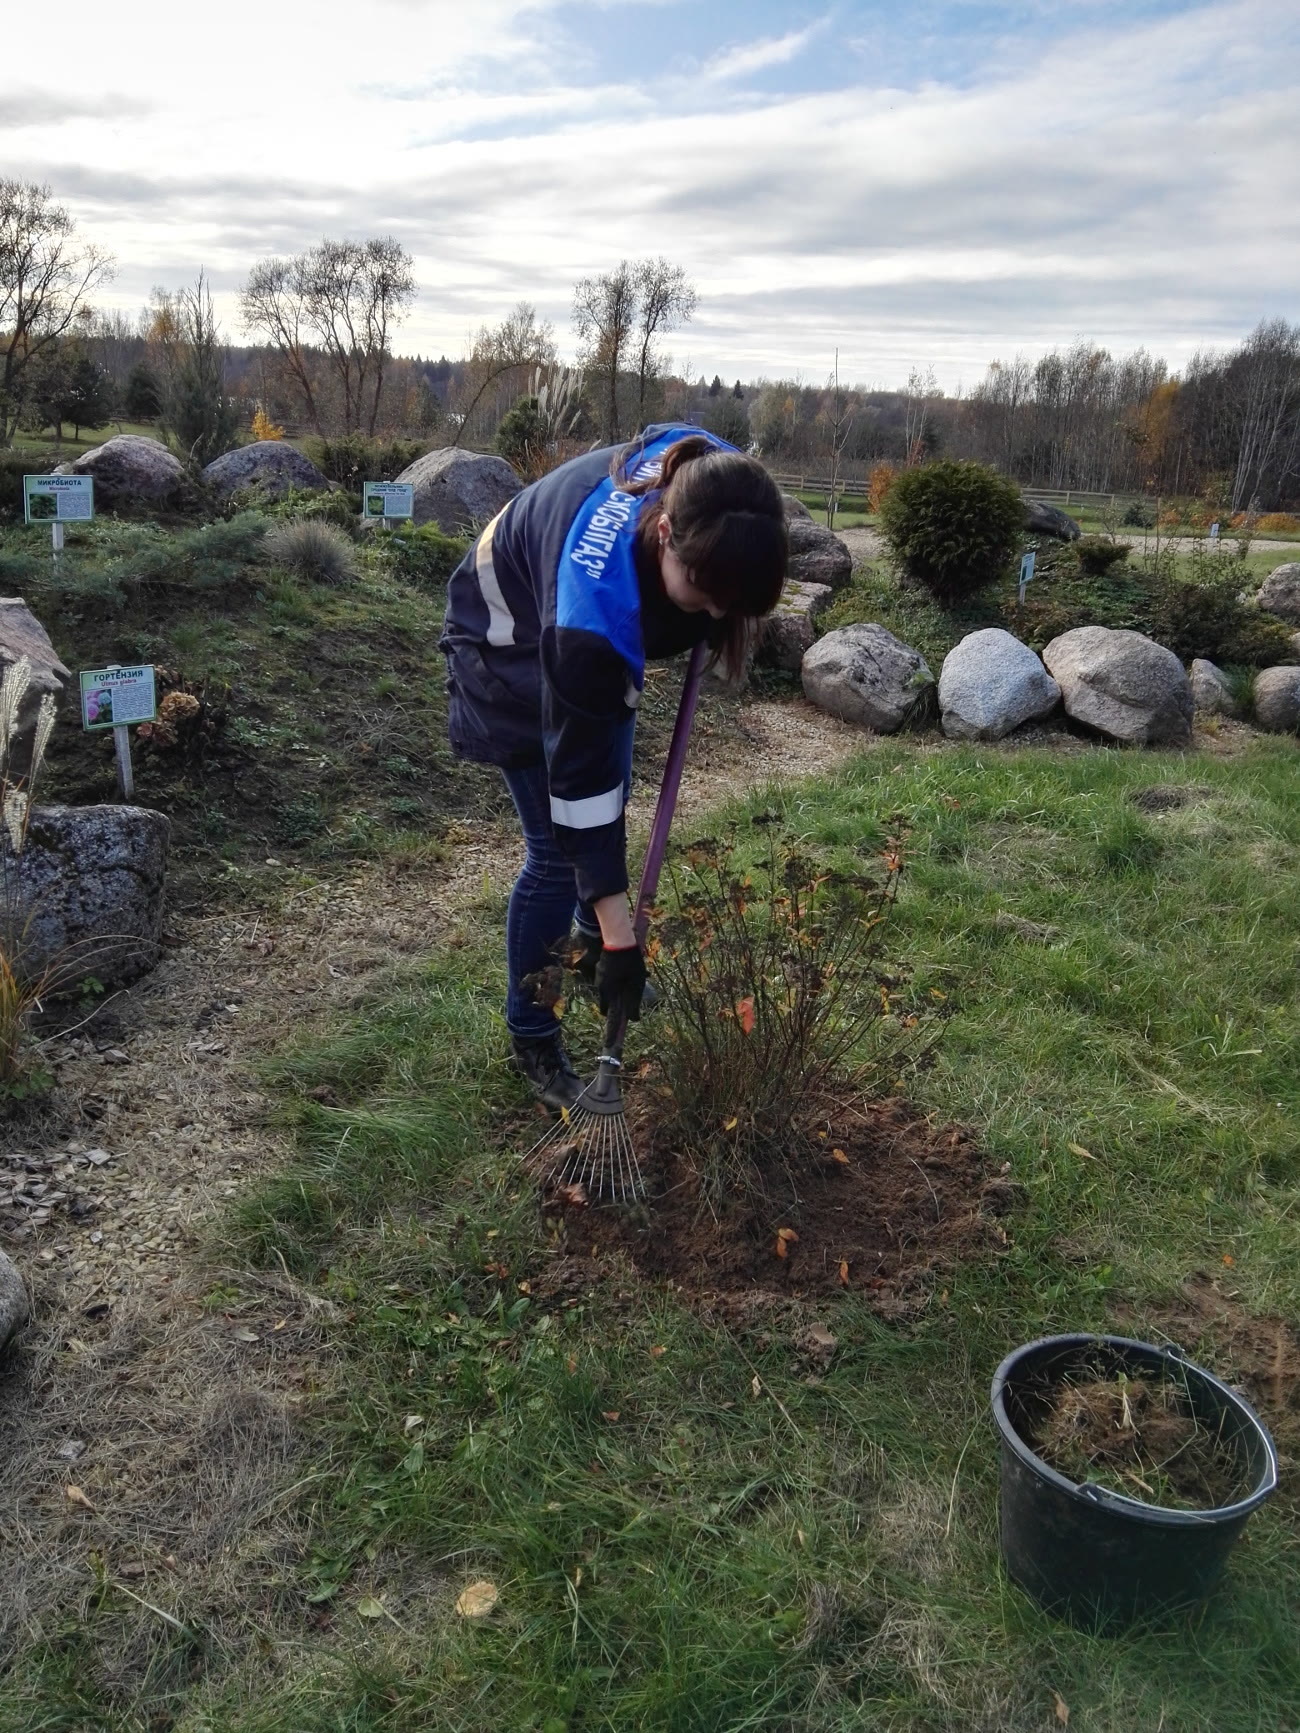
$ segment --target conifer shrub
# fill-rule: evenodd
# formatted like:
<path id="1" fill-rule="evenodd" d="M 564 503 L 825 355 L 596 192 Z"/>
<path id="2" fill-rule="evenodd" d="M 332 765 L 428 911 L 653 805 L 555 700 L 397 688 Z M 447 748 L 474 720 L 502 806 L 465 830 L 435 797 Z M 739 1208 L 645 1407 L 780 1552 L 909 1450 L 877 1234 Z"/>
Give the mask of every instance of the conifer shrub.
<path id="1" fill-rule="evenodd" d="M 397 528 L 376 528 L 367 539 L 378 561 L 395 576 L 417 587 L 438 587 L 445 583 L 471 545 L 471 538 L 448 535 L 435 524 L 415 525 L 405 524 Z"/>
<path id="2" fill-rule="evenodd" d="M 987 465 L 954 460 L 943 460 L 901 472 L 880 504 L 880 524 L 895 563 L 904 576 L 950 605 L 1004 578 L 1023 540 L 1025 516 L 1023 500 L 1015 484 Z"/>
<path id="3" fill-rule="evenodd" d="M 335 437 L 314 437 L 303 442 L 304 452 L 329 479 L 359 496 L 365 481 L 393 480 L 418 457 L 431 448 L 431 442 L 396 438 L 371 438 L 359 432 Z"/>
<path id="4" fill-rule="evenodd" d="M 1131 551 L 1131 544 L 1112 540 L 1103 536 L 1086 536 L 1073 544 L 1073 555 L 1080 570 L 1085 576 L 1094 577 L 1105 576 L 1112 568 L 1126 561 Z"/>

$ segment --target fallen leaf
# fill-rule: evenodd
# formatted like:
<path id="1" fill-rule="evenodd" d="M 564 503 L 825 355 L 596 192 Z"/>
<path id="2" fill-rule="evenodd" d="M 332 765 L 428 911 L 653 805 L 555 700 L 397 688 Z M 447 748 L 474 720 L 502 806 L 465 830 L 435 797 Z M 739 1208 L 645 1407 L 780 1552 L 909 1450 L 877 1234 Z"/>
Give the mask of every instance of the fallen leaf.
<path id="1" fill-rule="evenodd" d="M 1233 1256 L 1225 1253 L 1222 1258 L 1223 1265 L 1231 1267 L 1235 1264 L 1235 1260 Z"/>
<path id="2" fill-rule="evenodd" d="M 1058 1693 L 1054 1693 L 1054 1710 L 1055 1718 L 1061 1726 L 1068 1726 L 1070 1715 L 1070 1709 Z"/>
<path id="3" fill-rule="evenodd" d="M 467 1618 L 482 1618 L 493 1610 L 499 1600 L 499 1591 L 494 1583 L 485 1579 L 470 1583 L 461 1593 L 455 1602 L 455 1610 L 461 1616 Z"/>
<path id="4" fill-rule="evenodd" d="M 666 1352 L 666 1348 L 661 1345 L 653 1345 L 649 1351 L 652 1358 L 657 1359 L 663 1357 Z"/>
<path id="5" fill-rule="evenodd" d="M 410 1414 L 405 1417 L 403 1430 L 408 1433 L 414 1429 L 424 1424 L 424 1417 L 419 1414 Z"/>
<path id="6" fill-rule="evenodd" d="M 759 1377 L 756 1373 L 751 1380 L 751 1393 L 756 1399 L 762 1392 L 762 1385 Z"/>
<path id="7" fill-rule="evenodd" d="M 1078 1143 L 1072 1142 L 1067 1145 L 1069 1152 L 1083 1159 L 1093 1160 L 1096 1159 L 1090 1151 Z"/>
<path id="8" fill-rule="evenodd" d="M 520 1293 L 526 1296 L 531 1295 L 531 1284 L 527 1281 L 522 1281 L 517 1284 L 517 1288 Z"/>
<path id="9" fill-rule="evenodd" d="M 572 1582 L 575 1589 L 579 1588 L 583 1580 L 583 1571 L 581 1566 L 577 1566 L 573 1572 Z"/>
<path id="10" fill-rule="evenodd" d="M 751 1034 L 755 1026 L 755 1014 L 754 1001 L 752 997 L 746 997 L 738 1002 L 736 1006 L 736 1016 L 745 1035 Z"/>
<path id="11" fill-rule="evenodd" d="M 67 1502 L 91 1512 L 95 1511 L 95 1506 L 83 1490 L 75 1484 L 68 1484 L 64 1489 L 64 1495 Z"/>
<path id="12" fill-rule="evenodd" d="M 385 1609 L 378 1599 L 371 1597 L 365 1597 L 357 1603 L 356 1610 L 359 1616 L 368 1619 L 377 1619 L 385 1616 Z"/>
<path id="13" fill-rule="evenodd" d="M 777 1230 L 777 1238 L 782 1242 L 797 1243 L 799 1239 L 799 1235 L 795 1230 L 789 1227 L 783 1227 Z"/>
<path id="14" fill-rule="evenodd" d="M 788 1248 L 786 1242 L 779 1234 L 774 1245 L 774 1254 L 779 1259 L 786 1259 L 788 1256 Z"/>
<path id="15" fill-rule="evenodd" d="M 589 1200 L 587 1192 L 581 1183 L 575 1182 L 568 1182 L 556 1186 L 556 1196 L 562 1202 L 572 1207 L 585 1207 Z"/>
<path id="16" fill-rule="evenodd" d="M 738 1117 L 734 1116 L 725 1123 L 723 1128 L 725 1133 L 735 1130 L 738 1125 Z"/>
<path id="17" fill-rule="evenodd" d="M 795 1534 L 798 1546 L 802 1548 L 806 1546 L 806 1538 L 805 1531 L 801 1528 L 796 1528 Z"/>
<path id="18" fill-rule="evenodd" d="M 616 1422 L 619 1420 L 621 1411 L 616 1410 L 610 1411 L 602 1411 L 602 1418 L 608 1422 Z"/>
<path id="19" fill-rule="evenodd" d="M 234 1332 L 235 1339 L 246 1343 L 253 1343 L 258 1342 L 259 1338 L 256 1332 L 246 1327 L 244 1327 Z"/>
<path id="20" fill-rule="evenodd" d="M 837 1147 L 832 1149 L 832 1159 L 839 1164 L 844 1165 L 850 1165 L 850 1159 L 843 1149 Z"/>
<path id="21" fill-rule="evenodd" d="M 849 1281 L 849 1265 L 847 1260 L 841 1260 L 839 1264 L 839 1281 L 841 1285 L 847 1286 Z"/>
<path id="22" fill-rule="evenodd" d="M 566 1363 L 566 1370 L 570 1376 L 576 1374 L 578 1367 L 578 1362 L 576 1356 L 570 1356 Z"/>

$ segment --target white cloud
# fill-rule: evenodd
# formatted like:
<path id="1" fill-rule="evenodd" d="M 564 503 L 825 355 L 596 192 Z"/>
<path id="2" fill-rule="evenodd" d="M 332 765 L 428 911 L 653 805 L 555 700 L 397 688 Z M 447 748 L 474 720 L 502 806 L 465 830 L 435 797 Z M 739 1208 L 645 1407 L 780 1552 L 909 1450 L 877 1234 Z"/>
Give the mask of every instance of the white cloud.
<path id="1" fill-rule="evenodd" d="M 846 88 L 744 102 L 742 73 L 682 84 L 661 79 L 632 22 L 619 82 L 593 86 L 566 69 L 545 10 L 516 1 L 391 0 L 368 12 L 363 30 L 340 0 L 228 0 L 219 31 L 197 21 L 195 41 L 176 32 L 174 8 L 120 2 L 137 23 L 105 41 L 102 54 L 64 62 L 47 95 L 69 104 L 10 135 L 6 171 L 52 182 L 88 235 L 118 253 L 117 303 L 136 306 L 154 282 L 177 283 L 207 267 L 232 330 L 235 291 L 254 259 L 307 246 L 322 234 L 396 233 L 415 255 L 423 294 L 402 343 L 421 352 L 458 351 L 467 331 L 527 297 L 566 334 L 572 282 L 623 257 L 662 252 L 686 266 L 702 290 L 698 318 L 673 344 L 683 361 L 708 373 L 822 372 L 837 344 L 846 374 L 902 379 L 911 363 L 932 360 L 949 385 L 995 355 L 1089 335 L 1123 348 L 1145 341 L 1177 362 L 1200 342 L 1234 338 L 1266 313 L 1300 317 L 1300 152 L 1291 74 L 1299 27 L 1283 0 L 1224 0 L 1126 31 L 1085 28 L 964 87 Z M 22 86 L 23 114 L 35 99 L 29 61 Z M 128 104 L 111 112 L 103 90 L 123 90 Z"/>
<path id="2" fill-rule="evenodd" d="M 719 82 L 744 78 L 776 66 L 786 64 L 798 57 L 823 27 L 824 20 L 802 29 L 773 38 L 765 38 L 724 51 L 705 64 L 701 75 L 708 81 Z"/>

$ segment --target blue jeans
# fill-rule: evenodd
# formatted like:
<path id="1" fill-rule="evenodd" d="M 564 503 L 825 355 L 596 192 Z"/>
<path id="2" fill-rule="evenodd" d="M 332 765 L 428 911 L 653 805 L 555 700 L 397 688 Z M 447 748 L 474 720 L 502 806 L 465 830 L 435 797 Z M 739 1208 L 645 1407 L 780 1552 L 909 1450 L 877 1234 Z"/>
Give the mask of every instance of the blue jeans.
<path id="1" fill-rule="evenodd" d="M 561 853 L 552 828 L 546 765 L 502 772 L 522 825 L 527 857 L 512 890 L 507 912 L 506 945 L 508 980 L 506 1023 L 513 1038 L 534 1039 L 556 1034 L 557 1022 L 553 1011 L 537 1004 L 522 984 L 525 977 L 543 969 L 556 960 L 556 948 L 566 940 L 574 924 L 587 933 L 598 934 L 599 924 L 592 906 L 577 898 L 573 864 Z M 630 792 L 633 725 L 626 726 L 624 789 Z"/>

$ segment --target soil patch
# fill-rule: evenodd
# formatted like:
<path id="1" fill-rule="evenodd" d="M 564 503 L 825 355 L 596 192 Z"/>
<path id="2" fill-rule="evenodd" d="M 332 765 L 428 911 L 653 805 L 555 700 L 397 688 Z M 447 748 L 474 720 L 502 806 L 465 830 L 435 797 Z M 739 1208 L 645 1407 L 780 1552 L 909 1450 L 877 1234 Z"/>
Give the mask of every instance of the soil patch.
<path id="1" fill-rule="evenodd" d="M 1142 789 L 1131 791 L 1128 796 L 1130 803 L 1146 813 L 1156 813 L 1180 809 L 1205 798 L 1206 790 L 1196 787 L 1172 785 L 1154 785 Z"/>
<path id="2" fill-rule="evenodd" d="M 1250 1314 L 1237 1293 L 1204 1273 L 1195 1273 L 1184 1282 L 1176 1297 L 1144 1308 L 1139 1319 L 1129 1310 L 1118 1319 L 1127 1332 L 1153 1340 L 1163 1336 L 1245 1393 L 1269 1426 L 1283 1456 L 1300 1457 L 1300 1333 L 1281 1316 Z"/>
<path id="3" fill-rule="evenodd" d="M 1107 1377 L 1101 1369 L 1082 1372 L 1058 1385 L 1028 1442 L 1046 1462 L 1077 1484 L 1092 1482 L 1163 1508 L 1214 1509 L 1234 1502 L 1250 1490 L 1234 1454 L 1214 1433 L 1197 1423 L 1183 1389 L 1172 1379 Z"/>
<path id="4" fill-rule="evenodd" d="M 957 1127 L 935 1127 L 908 1102 L 892 1097 L 873 1104 L 856 1121 L 812 1135 L 786 1170 L 771 1178 L 767 1197 L 715 1217 L 708 1208 L 692 1165 L 679 1154 L 651 1152 L 643 1162 L 649 1196 L 645 1208 L 633 1212 L 593 1206 L 552 1190 L 543 1205 L 559 1232 L 561 1256 L 533 1287 L 543 1295 L 632 1265 L 641 1276 L 733 1311 L 784 1298 L 811 1298 L 846 1289 L 861 1293 L 882 1317 L 911 1317 L 926 1308 L 937 1275 L 963 1261 L 998 1254 L 1009 1242 L 999 1220 L 1016 1196 L 1004 1168 L 992 1172 L 969 1132 Z"/>

